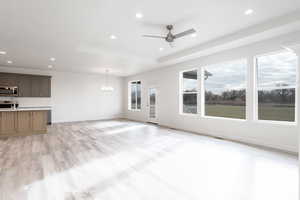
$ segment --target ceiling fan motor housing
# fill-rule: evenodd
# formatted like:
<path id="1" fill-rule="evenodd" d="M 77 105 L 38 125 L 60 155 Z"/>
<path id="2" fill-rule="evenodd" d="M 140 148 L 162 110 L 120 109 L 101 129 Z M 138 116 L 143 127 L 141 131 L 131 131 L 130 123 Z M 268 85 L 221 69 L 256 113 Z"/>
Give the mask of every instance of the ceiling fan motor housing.
<path id="1" fill-rule="evenodd" d="M 173 25 L 167 25 L 166 27 L 168 31 L 169 29 L 169 32 L 166 37 L 165 40 L 168 42 L 173 42 L 175 38 L 175 37 L 171 32 L 172 28 L 173 30 Z"/>
<path id="2" fill-rule="evenodd" d="M 167 42 L 173 42 L 175 38 L 170 32 L 165 39 Z"/>

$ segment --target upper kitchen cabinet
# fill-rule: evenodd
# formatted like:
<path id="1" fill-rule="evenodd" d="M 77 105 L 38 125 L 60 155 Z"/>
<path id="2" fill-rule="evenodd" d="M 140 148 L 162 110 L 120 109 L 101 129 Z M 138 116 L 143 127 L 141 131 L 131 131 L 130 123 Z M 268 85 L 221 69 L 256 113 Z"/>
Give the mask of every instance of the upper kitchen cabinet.
<path id="1" fill-rule="evenodd" d="M 19 88 L 18 95 L 20 97 L 30 97 L 32 96 L 31 81 L 31 76 L 29 75 L 19 75 L 18 80 L 18 90 Z"/>
<path id="2" fill-rule="evenodd" d="M 36 76 L 32 76 L 31 79 L 31 97 L 40 97 L 41 95 L 41 87 L 40 83 L 42 82 L 40 77 Z"/>
<path id="3" fill-rule="evenodd" d="M 45 97 L 51 97 L 51 77 L 45 77 L 47 76 L 41 78 L 40 92 L 40 96 Z"/>
<path id="4" fill-rule="evenodd" d="M 51 77 L 45 76 L 32 76 L 31 79 L 31 97 L 51 97 Z"/>
<path id="5" fill-rule="evenodd" d="M 17 76 L 16 74 L 4 73 L 0 73 L 0 86 L 17 86 Z"/>
<path id="6" fill-rule="evenodd" d="M 0 73 L 0 87 L 3 86 L 17 86 L 18 88 L 18 97 L 51 97 L 51 77 L 49 76 L 32 75 L 20 74 Z"/>

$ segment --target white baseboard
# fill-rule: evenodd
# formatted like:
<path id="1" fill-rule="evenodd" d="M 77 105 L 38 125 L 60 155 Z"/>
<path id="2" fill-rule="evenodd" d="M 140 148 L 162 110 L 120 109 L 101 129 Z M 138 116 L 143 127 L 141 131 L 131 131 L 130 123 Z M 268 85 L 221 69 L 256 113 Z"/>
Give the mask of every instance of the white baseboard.
<path id="1" fill-rule="evenodd" d="M 177 130 L 189 132 L 201 135 L 212 137 L 216 137 L 231 141 L 243 143 L 247 144 L 252 145 L 270 148 L 276 150 L 278 150 L 292 154 L 294 154 L 298 155 L 298 148 L 296 147 L 285 145 L 272 143 L 270 142 L 266 142 L 259 140 L 255 138 L 244 137 L 234 136 L 229 136 L 220 132 L 216 131 L 199 130 L 195 131 L 194 131 L 183 129 L 176 127 L 172 127 L 168 125 L 160 124 L 158 125 L 169 128 L 172 128 Z"/>
<path id="2" fill-rule="evenodd" d="M 121 119 L 122 117 L 122 115 L 112 115 L 114 116 L 109 116 L 101 117 L 96 119 L 80 120 L 64 120 L 52 121 L 53 124 L 60 123 L 64 123 L 77 122 L 92 121 L 99 121 L 108 120 L 112 120 Z"/>
<path id="3" fill-rule="evenodd" d="M 293 146 L 278 144 L 275 143 L 262 141 L 256 138 L 243 137 L 235 136 L 229 136 L 226 134 L 219 132 L 221 131 L 216 131 L 198 130 L 196 131 L 183 129 L 179 127 L 170 126 L 165 124 L 159 123 L 158 125 L 163 127 L 170 128 L 182 131 L 190 132 L 195 134 L 202 135 L 210 137 L 216 137 L 231 141 L 247 144 L 269 148 L 276 150 L 278 150 L 292 154 L 294 154 L 298 155 L 298 148 Z M 144 123 L 147 121 L 132 119 L 126 119 L 130 120 Z"/>

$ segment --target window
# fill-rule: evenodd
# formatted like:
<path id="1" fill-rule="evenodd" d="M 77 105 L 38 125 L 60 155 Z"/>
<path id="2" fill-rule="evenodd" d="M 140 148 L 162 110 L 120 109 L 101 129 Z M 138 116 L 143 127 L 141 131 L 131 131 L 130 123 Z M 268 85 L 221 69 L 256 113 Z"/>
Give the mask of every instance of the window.
<path id="1" fill-rule="evenodd" d="M 284 121 L 295 122 L 295 105 L 296 85 L 297 57 L 294 53 L 288 52 L 282 52 L 276 54 L 257 57 L 256 59 L 257 67 L 257 99 L 258 119 L 261 120 Z"/>
<path id="2" fill-rule="evenodd" d="M 131 83 L 130 81 L 129 88 L 130 93 L 129 98 L 130 96 L 129 103 L 129 109 L 132 110 L 140 110 L 141 108 L 141 81 L 132 81 Z"/>
<path id="3" fill-rule="evenodd" d="M 181 113 L 193 114 L 197 114 L 197 103 L 198 89 L 198 85 L 197 70 L 192 70 L 190 71 L 186 71 L 181 73 L 181 96 L 180 94 L 181 102 Z"/>
<path id="4" fill-rule="evenodd" d="M 246 84 L 247 64 L 247 60 L 239 60 L 228 63 L 218 64 L 205 67 L 202 71 L 202 75 L 204 84 L 204 100 L 204 115 L 206 116 L 221 117 L 243 119 L 246 119 Z"/>

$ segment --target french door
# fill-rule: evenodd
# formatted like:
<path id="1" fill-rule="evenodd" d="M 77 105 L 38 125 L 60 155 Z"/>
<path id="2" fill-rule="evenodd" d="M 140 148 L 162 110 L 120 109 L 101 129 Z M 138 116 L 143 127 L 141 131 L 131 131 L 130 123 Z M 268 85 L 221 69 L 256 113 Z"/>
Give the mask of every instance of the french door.
<path id="1" fill-rule="evenodd" d="M 151 87 L 150 89 L 149 87 L 148 96 L 148 107 L 149 112 L 148 121 L 152 123 L 157 123 L 157 92 L 156 88 Z"/>

